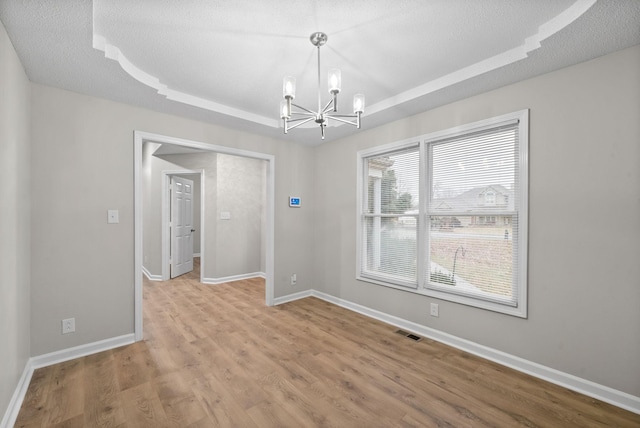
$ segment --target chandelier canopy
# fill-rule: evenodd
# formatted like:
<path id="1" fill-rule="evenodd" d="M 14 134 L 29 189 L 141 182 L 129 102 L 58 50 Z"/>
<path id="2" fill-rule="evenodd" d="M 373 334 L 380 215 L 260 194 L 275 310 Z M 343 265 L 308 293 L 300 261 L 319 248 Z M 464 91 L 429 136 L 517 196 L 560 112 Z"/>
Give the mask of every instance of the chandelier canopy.
<path id="1" fill-rule="evenodd" d="M 333 98 L 322 108 L 321 98 L 320 47 L 327 43 L 328 38 L 326 34 L 321 32 L 313 32 L 310 37 L 311 43 L 317 47 L 318 89 L 317 110 L 313 111 L 292 102 L 295 98 L 296 80 L 291 76 L 285 76 L 283 80 L 283 99 L 280 104 L 280 114 L 283 121 L 285 135 L 289 130 L 314 120 L 320 126 L 322 138 L 325 139 L 325 129 L 329 119 L 355 126 L 360 129 L 361 115 L 364 110 L 365 98 L 363 94 L 355 94 L 353 100 L 353 114 L 338 114 L 337 110 L 338 104 L 337 96 L 341 89 L 341 73 L 339 69 L 330 69 L 328 73 L 328 90 Z M 293 107 L 299 109 L 294 112 Z"/>

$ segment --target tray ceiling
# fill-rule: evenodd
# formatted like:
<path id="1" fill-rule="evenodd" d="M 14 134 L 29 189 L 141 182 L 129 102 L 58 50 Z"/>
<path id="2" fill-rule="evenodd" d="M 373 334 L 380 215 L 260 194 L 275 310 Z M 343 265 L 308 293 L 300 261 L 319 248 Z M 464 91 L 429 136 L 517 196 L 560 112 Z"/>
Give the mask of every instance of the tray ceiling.
<path id="1" fill-rule="evenodd" d="M 415 113 L 640 43 L 640 2 L 632 0 L 484 0 L 480 2 L 465 0 L 402 0 L 337 1 L 298 0 L 294 2 L 242 0 L 230 2 L 195 0 L 177 2 L 169 0 L 142 1 L 118 0 L 26 2 L 14 1 L 1 2 L 0 16 L 32 81 L 261 134 L 313 145 L 321 143 L 318 127 L 297 129 L 283 136 L 278 111 L 284 74 L 297 77 L 297 103 L 313 108 L 317 102 L 316 53 L 308 38 L 313 31 L 327 32 L 329 41 L 322 49 L 322 103 L 330 99 L 326 89 L 326 71 L 334 66 L 342 70 L 341 108 L 348 114 L 353 93 L 365 93 L 367 101 L 362 127 L 369 128 Z M 359 131 L 345 125 L 327 128 L 327 142 Z"/>

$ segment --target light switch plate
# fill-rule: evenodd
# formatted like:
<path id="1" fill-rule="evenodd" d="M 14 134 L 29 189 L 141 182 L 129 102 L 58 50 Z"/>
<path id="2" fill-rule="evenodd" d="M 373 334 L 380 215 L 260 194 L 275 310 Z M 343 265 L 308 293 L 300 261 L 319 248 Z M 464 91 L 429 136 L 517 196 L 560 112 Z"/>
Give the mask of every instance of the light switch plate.
<path id="1" fill-rule="evenodd" d="M 117 210 L 108 210 L 108 223 L 111 224 L 115 224 L 119 223 L 119 211 Z"/>

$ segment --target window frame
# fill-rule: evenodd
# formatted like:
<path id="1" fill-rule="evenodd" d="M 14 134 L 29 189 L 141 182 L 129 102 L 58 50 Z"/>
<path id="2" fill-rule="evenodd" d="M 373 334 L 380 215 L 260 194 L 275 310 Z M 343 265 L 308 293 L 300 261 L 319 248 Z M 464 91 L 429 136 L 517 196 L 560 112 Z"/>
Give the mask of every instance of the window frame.
<path id="1" fill-rule="evenodd" d="M 362 281 L 488 310 L 523 318 L 527 318 L 528 306 L 527 274 L 528 270 L 528 187 L 529 109 L 514 112 L 420 136 L 363 150 L 357 152 L 357 176 L 356 279 Z M 498 299 L 481 299 L 468 294 L 461 294 L 429 287 L 428 274 L 429 229 L 426 227 L 429 221 L 430 184 L 429 157 L 429 147 L 437 141 L 462 136 L 469 133 L 493 129 L 517 121 L 518 139 L 517 154 L 517 187 L 514 191 L 514 209 L 517 214 L 518 234 L 516 246 L 513 250 L 517 267 L 512 284 L 517 295 L 515 305 L 502 302 Z M 365 220 L 369 216 L 364 205 L 367 182 L 365 162 L 372 157 L 388 155 L 407 150 L 417 146 L 420 155 L 419 180 L 419 211 L 417 223 L 417 266 L 418 278 L 415 286 L 402 281 L 394 281 L 381 275 L 363 271 L 363 261 L 367 259 L 366 245 L 363 245 Z"/>
<path id="2" fill-rule="evenodd" d="M 366 226 L 364 219 L 379 217 L 381 218 L 392 218 L 409 217 L 415 215 L 409 214 L 390 214 L 382 213 L 376 214 L 366 213 L 367 207 L 365 196 L 367 193 L 368 181 L 369 175 L 365 176 L 366 171 L 365 164 L 365 160 L 380 154 L 391 153 L 398 154 L 415 149 L 419 151 L 420 166 L 418 167 L 419 175 L 422 168 L 422 161 L 423 162 L 420 142 L 414 138 L 403 142 L 393 143 L 378 147 L 381 151 L 374 150 L 373 154 L 362 158 L 358 163 L 358 181 L 362 183 L 358 188 L 358 228 L 357 240 L 358 252 L 357 271 L 356 275 L 358 279 L 382 285 L 389 285 L 401 289 L 417 291 L 420 285 L 420 278 L 423 273 L 420 269 L 420 265 L 418 262 L 417 277 L 415 284 L 399 276 L 380 272 L 376 273 L 363 273 L 360 269 L 362 261 L 367 258 L 366 247 L 363 243 L 362 239 L 365 234 L 364 230 Z M 417 234 L 421 227 L 422 215 L 416 214 L 416 240 L 420 239 Z M 421 260 L 422 256 L 419 244 L 417 244 L 417 258 Z M 424 190 L 420 188 L 419 193 L 421 196 Z M 420 186 L 424 185 L 420 182 Z"/>

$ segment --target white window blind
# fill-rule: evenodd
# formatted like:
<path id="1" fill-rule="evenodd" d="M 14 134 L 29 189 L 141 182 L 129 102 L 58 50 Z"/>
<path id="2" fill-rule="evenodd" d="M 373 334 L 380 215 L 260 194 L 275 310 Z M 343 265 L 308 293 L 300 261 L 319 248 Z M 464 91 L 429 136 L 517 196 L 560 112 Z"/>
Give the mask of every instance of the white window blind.
<path id="1" fill-rule="evenodd" d="M 416 288 L 418 284 L 417 263 L 417 229 L 419 214 L 418 210 L 419 162 L 419 151 L 417 146 L 412 148 L 365 159 L 366 187 L 364 194 L 363 209 L 364 213 L 362 225 L 363 231 L 365 255 L 362 271 L 366 276 Z"/>
<path id="2" fill-rule="evenodd" d="M 495 301 L 515 306 L 517 302 L 517 262 L 518 216 L 515 208 L 518 194 L 518 122 L 508 124 L 439 141 L 428 142 L 429 163 L 430 201 L 428 205 L 429 232 L 428 237 L 429 276 L 427 282 L 429 288 Z"/>
<path id="3" fill-rule="evenodd" d="M 420 137 L 413 143 L 403 142 L 359 152 L 359 198 L 358 266 L 357 275 L 359 279 L 452 301 L 519 316 L 526 317 L 527 182 L 528 110 Z"/>

